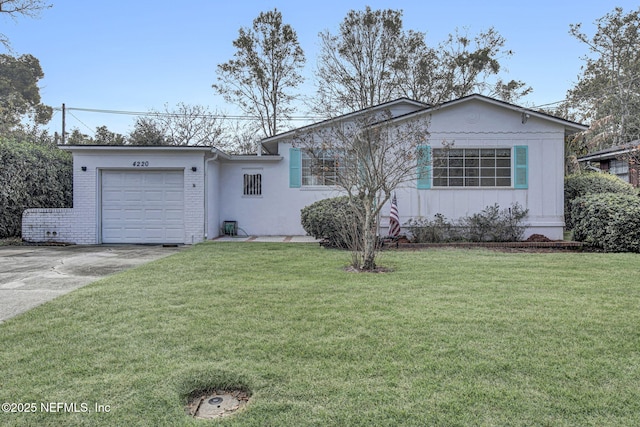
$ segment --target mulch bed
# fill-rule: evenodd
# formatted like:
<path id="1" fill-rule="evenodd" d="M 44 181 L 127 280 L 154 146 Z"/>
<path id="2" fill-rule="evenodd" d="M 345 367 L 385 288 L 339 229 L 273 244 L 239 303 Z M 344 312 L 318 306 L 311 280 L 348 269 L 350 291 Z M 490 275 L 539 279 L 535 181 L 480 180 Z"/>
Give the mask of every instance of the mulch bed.
<path id="1" fill-rule="evenodd" d="M 557 241 L 550 240 L 545 236 L 538 234 L 534 234 L 524 241 L 514 242 L 457 242 L 435 243 L 411 243 L 405 238 L 400 238 L 396 241 L 385 241 L 384 247 L 387 249 L 398 249 L 411 250 L 431 248 L 442 248 L 446 247 L 461 248 L 486 248 L 507 251 L 523 251 L 546 252 L 560 250 L 581 250 L 586 248 L 582 242 L 568 241 L 561 240 Z"/>

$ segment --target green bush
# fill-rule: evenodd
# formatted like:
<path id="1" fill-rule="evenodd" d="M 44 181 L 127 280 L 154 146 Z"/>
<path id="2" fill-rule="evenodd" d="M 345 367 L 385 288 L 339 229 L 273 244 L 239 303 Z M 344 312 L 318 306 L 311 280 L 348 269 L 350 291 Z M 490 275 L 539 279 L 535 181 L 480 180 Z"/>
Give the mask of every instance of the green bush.
<path id="1" fill-rule="evenodd" d="M 450 222 L 444 215 L 437 213 L 432 221 L 422 218 L 417 219 L 413 218 L 403 225 L 408 229 L 412 243 L 439 243 L 456 241 L 462 239 L 459 228 L 455 224 Z"/>
<path id="2" fill-rule="evenodd" d="M 468 240 L 477 242 L 488 241 L 500 242 L 515 241 L 521 240 L 525 230 L 525 225 L 521 222 L 528 216 L 528 210 L 523 208 L 519 203 L 515 203 L 509 208 L 501 210 L 497 203 L 492 206 L 488 206 L 482 211 L 462 219 L 461 222 L 466 231 Z"/>
<path id="3" fill-rule="evenodd" d="M 304 229 L 308 234 L 313 236 L 317 239 L 323 239 L 327 246 L 343 248 L 348 248 L 347 236 L 345 236 L 346 229 L 346 225 L 353 226 L 359 223 L 356 213 L 350 204 L 348 196 L 342 196 L 334 198 L 324 199 L 307 206 L 301 210 L 301 222 Z"/>
<path id="4" fill-rule="evenodd" d="M 640 197 L 624 194 L 591 194 L 575 199 L 572 204 L 571 214 L 574 221 L 574 239 L 604 250 L 608 252 L 640 252 Z"/>
<path id="5" fill-rule="evenodd" d="M 30 208 L 60 208 L 72 206 L 72 156 L 52 145 L 40 145 L 27 142 L 17 142 L 0 138 L 0 195 L 0 238 L 5 237 L 20 236 L 23 210 Z"/>
<path id="6" fill-rule="evenodd" d="M 571 213 L 572 202 L 577 198 L 590 194 L 606 193 L 610 193 L 632 195 L 637 194 L 631 185 L 625 182 L 616 176 L 608 173 L 587 172 L 583 173 L 573 174 L 565 177 L 564 189 L 565 197 L 565 221 L 567 229 L 572 229 L 574 222 Z"/>
<path id="7" fill-rule="evenodd" d="M 500 210 L 499 205 L 488 206 L 481 212 L 460 219 L 456 222 L 450 222 L 441 214 L 436 214 L 433 221 L 421 219 L 411 219 L 405 225 L 409 230 L 413 243 L 434 243 L 460 241 L 469 241 L 473 242 L 492 241 L 496 242 L 517 241 L 522 239 L 525 229 L 523 221 L 528 214 L 528 210 L 524 209 L 520 204 L 516 203 L 509 208 Z"/>

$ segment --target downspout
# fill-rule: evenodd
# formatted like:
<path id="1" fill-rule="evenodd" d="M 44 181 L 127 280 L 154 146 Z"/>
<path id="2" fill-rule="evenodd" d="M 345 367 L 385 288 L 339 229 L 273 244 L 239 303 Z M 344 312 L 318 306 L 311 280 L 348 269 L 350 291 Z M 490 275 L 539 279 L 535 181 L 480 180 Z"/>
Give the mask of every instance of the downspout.
<path id="1" fill-rule="evenodd" d="M 205 216 L 204 227 L 204 233 L 205 241 L 208 240 L 208 228 L 209 220 L 208 215 L 209 205 L 208 201 L 209 197 L 208 184 L 208 163 L 212 161 L 216 161 L 218 158 L 218 152 L 216 151 L 213 157 L 209 159 L 205 160 L 204 177 L 204 212 Z"/>

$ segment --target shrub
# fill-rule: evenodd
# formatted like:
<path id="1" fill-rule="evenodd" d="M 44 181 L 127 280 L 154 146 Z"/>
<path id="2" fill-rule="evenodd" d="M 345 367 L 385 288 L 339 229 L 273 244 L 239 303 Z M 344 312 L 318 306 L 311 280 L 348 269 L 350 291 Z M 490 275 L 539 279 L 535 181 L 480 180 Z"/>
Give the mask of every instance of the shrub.
<path id="1" fill-rule="evenodd" d="M 573 228 L 574 221 L 572 217 L 572 203 L 575 199 L 589 194 L 610 193 L 632 195 L 636 194 L 632 186 L 614 175 L 604 173 L 588 172 L 569 175 L 565 179 L 564 189 L 565 195 L 565 218 L 566 226 L 569 230 Z"/>
<path id="2" fill-rule="evenodd" d="M 518 241 L 522 239 L 525 229 L 523 221 L 528 214 L 528 210 L 523 209 L 520 204 L 516 203 L 509 208 L 500 210 L 499 205 L 488 206 L 481 212 L 460 219 L 455 223 L 450 222 L 441 214 L 436 214 L 434 220 L 412 219 L 406 224 L 412 237 L 412 241 L 418 243 L 433 243 L 457 241 L 470 241 L 474 242 L 491 241 L 501 242 L 508 241 Z"/>
<path id="3" fill-rule="evenodd" d="M 308 234 L 313 236 L 317 239 L 324 239 L 327 246 L 343 248 L 348 248 L 349 244 L 348 237 L 345 232 L 348 226 L 358 226 L 359 222 L 356 213 L 350 204 L 347 196 L 324 199 L 307 206 L 301 210 L 301 222 L 304 229 Z"/>
<path id="4" fill-rule="evenodd" d="M 574 223 L 574 239 L 604 250 L 608 252 L 640 252 L 640 199 L 636 196 L 624 194 L 590 194 L 573 200 L 571 213 Z"/>
<path id="5" fill-rule="evenodd" d="M 462 219 L 461 223 L 464 228 L 468 240 L 476 242 L 488 241 L 501 242 L 521 240 L 524 233 L 525 227 L 522 222 L 528 214 L 528 210 L 523 209 L 521 205 L 517 203 L 506 209 L 501 211 L 497 203 L 492 206 L 488 206 L 481 212 Z"/>
<path id="6" fill-rule="evenodd" d="M 459 232 L 455 225 L 447 220 L 442 214 L 436 214 L 431 222 L 427 219 L 420 218 L 416 219 L 412 218 L 404 225 L 408 230 L 412 240 L 415 243 L 436 243 L 449 242 L 459 240 Z"/>
<path id="7" fill-rule="evenodd" d="M 12 141 L 0 138 L 0 195 L 0 237 L 20 236 L 22 216 L 23 211 L 28 208 L 55 208 L 72 206 L 72 156 L 54 146 Z"/>

